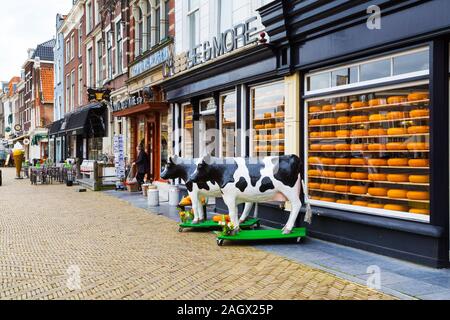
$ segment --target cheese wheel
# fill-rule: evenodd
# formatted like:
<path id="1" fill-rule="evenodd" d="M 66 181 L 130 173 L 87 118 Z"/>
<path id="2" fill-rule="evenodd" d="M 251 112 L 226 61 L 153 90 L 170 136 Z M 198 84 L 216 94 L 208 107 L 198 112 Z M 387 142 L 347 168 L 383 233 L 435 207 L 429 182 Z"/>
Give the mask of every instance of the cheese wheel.
<path id="1" fill-rule="evenodd" d="M 375 122 L 376 121 L 383 121 L 387 119 L 387 116 L 384 114 L 372 114 L 371 116 L 370 114 L 369 121 Z"/>
<path id="2" fill-rule="evenodd" d="M 328 202 L 335 202 L 335 199 L 327 197 L 323 197 L 319 199 L 321 200 L 319 201 Z"/>
<path id="3" fill-rule="evenodd" d="M 346 124 L 351 122 L 351 118 L 347 116 L 341 116 L 343 117 L 338 117 L 337 119 L 337 123 L 340 124 Z"/>
<path id="4" fill-rule="evenodd" d="M 308 173 L 309 176 L 313 177 L 317 177 L 321 176 L 321 171 L 317 170 L 309 170 Z"/>
<path id="5" fill-rule="evenodd" d="M 368 176 L 368 180 L 375 181 L 386 181 L 387 179 L 387 175 L 385 174 L 379 173 L 375 173 L 377 174 L 369 174 Z"/>
<path id="6" fill-rule="evenodd" d="M 370 208 L 380 209 L 384 209 L 384 204 L 373 203 L 369 203 L 368 206 Z"/>
<path id="7" fill-rule="evenodd" d="M 350 131 L 348 130 L 339 130 L 337 131 L 336 132 L 336 137 L 349 137 L 350 135 Z"/>
<path id="8" fill-rule="evenodd" d="M 368 135 L 371 136 L 383 136 L 387 134 L 387 131 L 385 129 L 381 128 L 376 128 L 368 130 Z"/>
<path id="9" fill-rule="evenodd" d="M 351 104 L 351 108 L 353 109 L 356 109 L 366 107 L 369 105 L 365 102 L 357 101 L 358 102 L 354 102 Z"/>
<path id="10" fill-rule="evenodd" d="M 310 147 L 312 151 L 320 151 L 322 146 L 321 144 L 312 144 Z"/>
<path id="11" fill-rule="evenodd" d="M 358 180 L 368 180 L 368 173 L 358 172 L 354 172 L 352 173 L 351 174 L 351 179 Z"/>
<path id="12" fill-rule="evenodd" d="M 398 189 L 392 189 L 388 191 L 387 196 L 390 198 L 401 199 L 405 199 L 407 196 L 407 192 L 406 190 Z M 388 178 L 389 180 L 389 175 Z"/>
<path id="13" fill-rule="evenodd" d="M 334 191 L 335 189 L 335 185 L 333 184 L 321 184 L 320 187 L 321 190 L 328 191 Z"/>
<path id="14" fill-rule="evenodd" d="M 337 200 L 336 203 L 340 204 L 349 205 L 353 203 L 349 200 Z"/>
<path id="15" fill-rule="evenodd" d="M 429 133 L 429 126 L 412 126 L 408 128 L 408 133 L 410 134 L 414 134 Z"/>
<path id="16" fill-rule="evenodd" d="M 386 145 L 384 144 L 379 144 L 375 143 L 373 144 L 369 144 L 368 146 L 368 150 L 373 151 L 379 151 L 384 150 L 386 149 Z"/>
<path id="17" fill-rule="evenodd" d="M 429 115 L 429 109 L 418 109 L 410 111 L 410 116 L 411 118 L 428 117 Z"/>
<path id="18" fill-rule="evenodd" d="M 310 132 L 310 136 L 311 138 L 315 138 L 320 137 L 320 132 Z"/>
<path id="19" fill-rule="evenodd" d="M 366 165 L 367 163 L 365 159 L 363 158 L 354 158 L 350 160 L 350 164 L 353 165 Z"/>
<path id="20" fill-rule="evenodd" d="M 408 101 L 411 102 L 416 101 L 425 100 L 429 99 L 429 93 L 423 92 L 416 92 L 408 95 Z"/>
<path id="21" fill-rule="evenodd" d="M 334 151 L 335 149 L 335 145 L 329 144 L 325 144 L 321 146 L 321 150 L 324 151 Z"/>
<path id="22" fill-rule="evenodd" d="M 386 204 L 384 207 L 385 210 L 394 211 L 408 212 L 408 207 L 403 205 L 393 204 Z"/>
<path id="23" fill-rule="evenodd" d="M 405 150 L 407 149 L 407 145 L 404 143 L 395 142 L 391 142 L 386 145 L 387 150 Z"/>
<path id="24" fill-rule="evenodd" d="M 334 110 L 334 106 L 332 105 L 326 105 L 322 106 L 322 111 L 325 112 L 333 111 Z"/>
<path id="25" fill-rule="evenodd" d="M 409 159 L 399 158 L 393 158 L 388 160 L 388 166 L 397 167 L 401 167 L 408 166 Z"/>
<path id="26" fill-rule="evenodd" d="M 322 198 L 317 196 L 313 196 L 309 199 L 314 200 L 319 200 Z"/>
<path id="27" fill-rule="evenodd" d="M 332 118 L 331 118 L 325 118 L 321 120 L 321 125 L 329 125 L 338 123 L 336 121 L 336 119 Z"/>
<path id="28" fill-rule="evenodd" d="M 351 178 L 351 174 L 352 173 L 348 172 L 339 171 L 335 173 L 335 177 L 339 179 L 349 179 Z"/>
<path id="29" fill-rule="evenodd" d="M 322 111 L 322 107 L 320 106 L 312 106 L 309 108 L 309 112 L 312 113 L 320 112 Z"/>
<path id="30" fill-rule="evenodd" d="M 346 158 L 338 158 L 336 159 L 335 160 L 335 165 L 349 165 L 350 163 L 350 159 Z"/>
<path id="31" fill-rule="evenodd" d="M 369 120 L 368 116 L 355 116 L 351 117 L 351 122 L 354 123 L 364 122 L 368 122 Z"/>
<path id="32" fill-rule="evenodd" d="M 323 171 L 322 172 L 322 177 L 333 178 L 335 177 L 335 172 L 333 171 L 325 170 Z"/>
<path id="33" fill-rule="evenodd" d="M 408 150 L 427 150 L 429 149 L 429 145 L 428 143 L 420 142 L 415 142 L 413 143 L 408 143 L 407 146 Z"/>
<path id="34" fill-rule="evenodd" d="M 351 146 L 351 150 L 354 151 L 362 151 L 367 150 L 367 145 L 363 144 L 352 144 Z"/>
<path id="35" fill-rule="evenodd" d="M 409 159 L 408 165 L 411 167 L 428 167 L 429 165 L 429 160 L 427 159 L 411 159 L 410 161 Z"/>
<path id="36" fill-rule="evenodd" d="M 258 130 L 266 129 L 265 128 L 265 126 L 263 125 L 255 125 L 255 129 Z"/>
<path id="37" fill-rule="evenodd" d="M 341 192 L 348 193 L 350 190 L 350 186 L 342 185 L 336 185 L 335 187 L 335 191 L 337 192 Z"/>
<path id="38" fill-rule="evenodd" d="M 340 151 L 347 151 L 351 150 L 351 145 L 349 144 L 336 144 L 335 146 L 335 150 Z"/>
<path id="39" fill-rule="evenodd" d="M 320 158 L 320 160 L 321 164 L 326 165 L 334 165 L 335 161 L 335 159 L 333 158 Z"/>
<path id="40" fill-rule="evenodd" d="M 385 159 L 369 159 L 368 162 L 369 165 L 372 166 L 387 166 L 387 162 L 389 162 Z"/>
<path id="41" fill-rule="evenodd" d="M 271 113 L 264 113 L 264 117 L 265 119 L 269 119 L 273 117 L 273 114 Z"/>
<path id="42" fill-rule="evenodd" d="M 396 111 L 394 112 L 389 112 L 387 115 L 387 119 L 390 120 L 396 120 L 403 119 L 408 117 L 408 114 L 404 112 L 400 112 Z"/>
<path id="43" fill-rule="evenodd" d="M 429 183 L 430 180 L 429 175 L 410 175 L 409 177 L 409 181 L 412 183 L 421 183 L 426 184 L 424 183 Z"/>
<path id="44" fill-rule="evenodd" d="M 271 135 L 266 135 L 266 139 L 268 140 L 272 140 L 273 138 L 273 136 Z"/>
<path id="45" fill-rule="evenodd" d="M 284 128 L 285 126 L 284 122 L 280 122 L 276 123 L 275 127 L 281 129 L 279 128 Z"/>
<path id="46" fill-rule="evenodd" d="M 359 201 L 355 201 L 351 204 L 355 206 L 367 207 L 369 204 L 369 203 L 365 201 L 361 201 L 357 200 Z"/>
<path id="47" fill-rule="evenodd" d="M 337 137 L 336 136 L 336 132 L 332 131 L 323 131 L 320 133 L 320 137 L 325 138 Z"/>
<path id="48" fill-rule="evenodd" d="M 430 198 L 429 192 L 421 191 L 409 191 L 406 197 L 411 200 L 429 200 Z"/>
<path id="49" fill-rule="evenodd" d="M 427 209 L 425 209 L 413 208 L 409 210 L 409 213 L 416 214 L 429 215 L 430 213 L 431 212 Z"/>
<path id="50" fill-rule="evenodd" d="M 272 147 L 272 150 L 275 151 L 284 152 L 285 150 L 285 146 L 281 145 L 276 146 Z"/>
<path id="51" fill-rule="evenodd" d="M 387 180 L 390 182 L 408 182 L 409 180 L 409 176 L 406 174 L 388 174 L 387 176 Z"/>
<path id="52" fill-rule="evenodd" d="M 368 131 L 364 129 L 356 129 L 351 131 L 351 136 L 356 137 L 362 136 L 366 136 L 368 135 Z"/>
<path id="53" fill-rule="evenodd" d="M 407 97 L 403 96 L 392 96 L 387 99 L 387 103 L 390 104 L 396 104 L 400 103 L 407 102 Z"/>
<path id="54" fill-rule="evenodd" d="M 386 104 L 386 100 L 384 99 L 373 99 L 369 100 L 369 106 L 377 106 L 381 105 Z"/>
<path id="55" fill-rule="evenodd" d="M 342 110 L 346 110 L 350 108 L 350 105 L 347 103 L 337 103 L 335 106 L 335 110 L 342 111 Z"/>
<path id="56" fill-rule="evenodd" d="M 265 129 L 271 129 L 275 128 L 275 125 L 273 124 L 265 124 Z"/>
<path id="57" fill-rule="evenodd" d="M 407 134 L 407 129 L 405 128 L 390 128 L 387 130 L 387 134 L 390 135 L 403 135 Z"/>
<path id="58" fill-rule="evenodd" d="M 364 186 L 352 186 L 350 189 L 350 193 L 357 194 L 367 194 L 368 190 L 368 187 Z"/>
<path id="59" fill-rule="evenodd" d="M 387 195 L 387 189 L 385 188 L 370 188 L 369 187 L 368 192 L 371 196 L 375 196 L 384 197 Z"/>
<path id="60" fill-rule="evenodd" d="M 280 118 L 285 117 L 285 113 L 283 112 L 276 112 L 275 115 L 275 117 Z"/>
<path id="61" fill-rule="evenodd" d="M 284 140 L 285 138 L 285 134 L 281 133 L 277 134 L 275 134 L 274 137 L 274 139 L 279 140 Z"/>
<path id="62" fill-rule="evenodd" d="M 319 183 L 314 183 L 312 182 L 308 184 L 308 188 L 311 189 L 320 189 L 321 184 Z"/>

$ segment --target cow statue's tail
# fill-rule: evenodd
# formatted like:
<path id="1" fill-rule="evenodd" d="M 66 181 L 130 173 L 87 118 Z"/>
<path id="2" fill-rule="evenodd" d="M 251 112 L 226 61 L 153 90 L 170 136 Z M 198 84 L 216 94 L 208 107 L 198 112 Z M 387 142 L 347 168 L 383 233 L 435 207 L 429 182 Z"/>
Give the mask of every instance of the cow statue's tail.
<path id="1" fill-rule="evenodd" d="M 302 182 L 302 187 L 304 191 L 305 198 L 306 210 L 304 222 L 310 224 L 311 226 L 312 222 L 312 219 L 313 215 L 311 206 L 309 196 L 307 193 L 307 191 L 305 183 L 303 179 L 302 178 L 301 184 Z"/>

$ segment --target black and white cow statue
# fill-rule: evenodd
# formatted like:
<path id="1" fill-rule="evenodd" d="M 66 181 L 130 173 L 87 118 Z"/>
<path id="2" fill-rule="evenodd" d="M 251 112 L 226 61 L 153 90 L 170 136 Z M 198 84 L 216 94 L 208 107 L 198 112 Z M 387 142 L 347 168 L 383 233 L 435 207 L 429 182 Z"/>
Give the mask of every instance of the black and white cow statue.
<path id="1" fill-rule="evenodd" d="M 221 189 L 217 183 L 210 181 L 196 183 L 189 181 L 189 177 L 194 173 L 199 163 L 202 159 L 185 159 L 177 156 L 169 157 L 169 161 L 161 175 L 161 178 L 165 180 L 181 179 L 185 182 L 188 193 L 192 201 L 192 205 L 194 213 L 194 217 L 193 224 L 197 224 L 204 220 L 203 206 L 201 202 L 201 197 L 222 197 Z M 253 206 L 253 203 L 246 203 L 243 214 L 241 218 L 241 222 L 244 222 L 248 217 Z"/>
<path id="2" fill-rule="evenodd" d="M 222 192 L 223 199 L 229 210 L 231 222 L 236 226 L 239 226 L 237 212 L 237 206 L 242 203 L 249 202 L 258 203 L 272 201 L 277 198 L 280 194 L 284 196 L 286 200 L 291 201 L 292 209 L 288 222 L 283 229 L 283 234 L 290 234 L 294 227 L 302 206 L 302 202 L 300 197 L 301 188 L 304 184 L 301 177 L 301 171 L 302 163 L 299 157 L 295 155 L 286 155 L 288 156 L 257 158 L 226 158 L 222 159 L 206 156 L 198 163 L 197 168 L 190 178 L 193 183 L 212 183 L 218 185 Z M 305 216 L 305 221 L 310 222 L 310 212 L 306 218 Z M 239 227 L 235 227 L 235 231 L 239 232 Z"/>

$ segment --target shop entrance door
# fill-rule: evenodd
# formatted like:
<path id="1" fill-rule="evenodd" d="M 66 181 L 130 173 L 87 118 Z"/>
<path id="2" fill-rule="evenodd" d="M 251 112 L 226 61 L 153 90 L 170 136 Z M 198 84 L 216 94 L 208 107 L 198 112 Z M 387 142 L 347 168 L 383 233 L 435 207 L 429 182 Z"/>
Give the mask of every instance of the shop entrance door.
<path id="1" fill-rule="evenodd" d="M 157 180 L 158 178 L 156 175 L 157 170 L 155 169 L 156 163 L 155 158 L 157 154 L 157 142 L 156 119 L 153 119 L 147 123 L 147 151 L 149 158 L 149 176 L 148 178 L 153 181 Z"/>
<path id="2" fill-rule="evenodd" d="M 215 114 L 209 114 L 207 115 L 202 115 L 200 122 L 200 129 L 199 135 L 200 139 L 199 143 L 200 149 L 200 157 L 209 154 L 215 156 L 219 153 L 216 151 L 217 143 L 217 132 L 216 119 Z"/>

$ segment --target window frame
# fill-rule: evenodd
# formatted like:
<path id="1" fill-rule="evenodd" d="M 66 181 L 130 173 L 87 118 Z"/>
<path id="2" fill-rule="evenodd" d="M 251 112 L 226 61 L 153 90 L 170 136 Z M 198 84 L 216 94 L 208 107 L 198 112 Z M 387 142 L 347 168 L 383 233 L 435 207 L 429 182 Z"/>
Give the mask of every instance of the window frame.
<path id="1" fill-rule="evenodd" d="M 189 106 L 193 109 L 193 105 L 189 102 L 185 102 L 187 103 L 182 103 L 180 107 L 181 109 L 181 154 L 183 158 L 186 158 L 185 141 L 185 129 L 186 131 L 185 124 L 185 108 Z M 194 152 L 195 148 L 194 143 L 195 143 L 194 139 L 194 135 L 192 138 L 192 150 L 189 152 L 193 155 L 191 156 L 194 157 Z M 192 130 L 194 131 L 194 127 Z"/>
<path id="2" fill-rule="evenodd" d="M 220 144 L 219 153 L 222 158 L 224 153 L 223 146 L 224 143 L 223 138 L 223 105 L 222 98 L 223 96 L 227 96 L 233 94 L 235 95 L 236 104 L 235 109 L 235 116 L 236 116 L 234 128 L 235 134 L 234 157 L 238 156 L 237 148 L 239 140 L 239 137 L 237 129 L 238 125 L 238 112 L 237 108 L 238 102 L 238 98 L 237 91 L 235 90 L 228 90 L 230 91 L 221 92 L 219 95 L 219 107 L 218 105 L 220 117 L 219 124 L 220 137 L 219 140 Z"/>
<path id="3" fill-rule="evenodd" d="M 200 4 L 196 7 L 191 9 L 190 6 L 190 0 L 188 0 L 188 9 L 187 14 L 188 28 L 187 28 L 189 43 L 189 49 L 193 49 L 196 44 L 197 46 L 197 44 L 194 38 L 196 37 L 198 32 L 199 41 L 200 39 L 200 28 L 201 30 L 200 23 Z M 196 33 L 192 32 L 192 17 L 194 17 L 196 26 Z"/>

